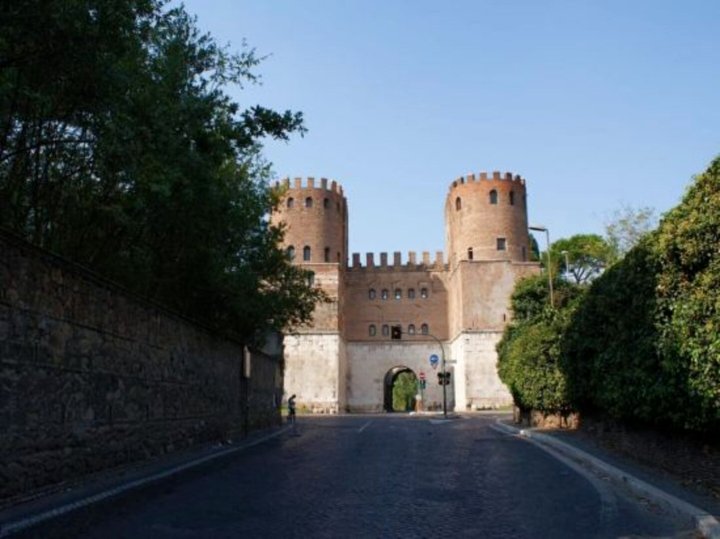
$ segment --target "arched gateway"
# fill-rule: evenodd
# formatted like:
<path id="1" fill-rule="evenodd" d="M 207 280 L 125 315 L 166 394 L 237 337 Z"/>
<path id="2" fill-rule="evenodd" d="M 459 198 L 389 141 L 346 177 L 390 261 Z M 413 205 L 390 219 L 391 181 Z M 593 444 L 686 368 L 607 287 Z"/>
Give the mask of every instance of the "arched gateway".
<path id="1" fill-rule="evenodd" d="M 399 412 L 415 410 L 416 407 L 417 377 L 414 371 L 406 366 L 396 366 L 387 371 L 384 378 L 383 393 L 383 410 L 386 412 Z M 405 372 L 410 376 L 401 377 Z"/>

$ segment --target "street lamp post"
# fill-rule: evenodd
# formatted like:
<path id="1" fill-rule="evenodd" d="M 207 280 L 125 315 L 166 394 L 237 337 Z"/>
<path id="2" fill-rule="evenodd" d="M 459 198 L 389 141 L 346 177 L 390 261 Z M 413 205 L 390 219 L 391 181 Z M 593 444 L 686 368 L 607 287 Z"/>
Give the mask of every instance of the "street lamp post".
<path id="1" fill-rule="evenodd" d="M 566 250 L 561 251 L 561 253 L 562 255 L 563 253 L 565 260 L 565 277 L 567 281 L 567 273 L 569 273 L 569 264 L 568 251 Z"/>
<path id="2" fill-rule="evenodd" d="M 552 277 L 552 272 L 550 252 L 550 240 L 549 231 L 547 227 L 539 226 L 529 226 L 530 230 L 545 232 L 546 236 L 547 250 L 547 269 L 549 285 L 549 294 L 550 304 L 553 309 L 554 307 L 554 299 Z"/>

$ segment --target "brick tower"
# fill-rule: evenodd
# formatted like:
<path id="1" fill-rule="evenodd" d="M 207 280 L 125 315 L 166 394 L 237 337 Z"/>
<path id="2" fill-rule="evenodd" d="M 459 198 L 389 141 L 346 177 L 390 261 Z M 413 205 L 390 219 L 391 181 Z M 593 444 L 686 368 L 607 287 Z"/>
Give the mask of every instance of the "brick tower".
<path id="1" fill-rule="evenodd" d="M 521 178 L 508 173 L 502 175 L 495 171 L 490 178 L 485 172 L 477 177 L 473 174 L 458 179 L 451 184 L 445 203 L 445 228 L 447 256 L 451 264 L 464 260 L 507 260 L 519 262 L 527 261 L 529 246 L 525 181 Z"/>
<path id="2" fill-rule="evenodd" d="M 520 277 L 537 270 L 537 264 L 528 262 L 529 242 L 525 180 L 509 173 L 493 172 L 490 176 L 483 172 L 477 176 L 470 174 L 451 183 L 445 204 L 445 227 L 446 249 L 449 261 L 448 276 L 448 320 L 451 355 L 456 361 L 455 401 L 458 409 L 485 407 L 508 401 L 509 395 L 497 376 L 495 347 L 510 316 L 509 299 L 516 280 Z"/>
<path id="3" fill-rule="evenodd" d="M 319 304 L 315 310 L 313 324 L 302 328 L 295 334 L 286 336 L 284 340 L 286 365 L 285 374 L 285 386 L 288 393 L 296 393 L 300 405 L 307 403 L 311 410 L 320 413 L 336 413 L 344 408 L 346 399 L 345 371 L 346 367 L 345 348 L 342 336 L 344 295 L 342 274 L 346 264 L 348 244 L 348 220 L 347 203 L 340 185 L 323 177 L 317 186 L 314 178 L 295 178 L 291 186 L 290 179 L 282 180 L 283 198 L 271 218 L 273 223 L 285 222 L 286 230 L 283 246 L 297 264 L 313 272 L 314 283 L 325 291 L 331 299 L 330 303 Z"/>

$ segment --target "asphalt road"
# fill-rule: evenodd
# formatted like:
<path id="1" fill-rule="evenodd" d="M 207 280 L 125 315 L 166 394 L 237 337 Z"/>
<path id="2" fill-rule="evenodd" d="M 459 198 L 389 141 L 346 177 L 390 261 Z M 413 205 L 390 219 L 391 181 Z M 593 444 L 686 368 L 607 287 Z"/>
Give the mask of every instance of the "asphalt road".
<path id="1" fill-rule="evenodd" d="M 690 524 L 618 489 L 610 483 L 560 461 L 526 440 L 493 429 L 494 416 L 478 416 L 445 422 L 423 416 L 379 415 L 367 416 L 300 417 L 296 433 L 289 432 L 238 453 L 234 458 L 200 469 L 116 500 L 35 529 L 28 536 L 51 537 L 155 539 L 176 538 L 325 538 L 465 537 L 496 538 L 693 537 Z"/>

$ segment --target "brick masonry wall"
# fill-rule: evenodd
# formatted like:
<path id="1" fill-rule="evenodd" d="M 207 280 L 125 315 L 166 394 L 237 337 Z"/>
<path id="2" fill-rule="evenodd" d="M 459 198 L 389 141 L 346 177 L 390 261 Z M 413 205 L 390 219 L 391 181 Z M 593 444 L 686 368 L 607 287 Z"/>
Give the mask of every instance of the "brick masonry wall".
<path id="1" fill-rule="evenodd" d="M 216 335 L 193 322 L 134 296 L 88 271 L 0 232 L 0 471 L 0 501 L 16 498 L 50 485 L 74 480 L 92 473 L 196 445 L 240 435 L 247 429 L 279 422 L 278 391 L 282 386 L 280 361 L 260 353 L 253 353 L 251 379 L 242 378 L 242 344 Z"/>
<path id="2" fill-rule="evenodd" d="M 404 339 L 416 340 L 431 340 L 421 335 L 421 324 L 428 324 L 429 332 L 442 340 L 447 339 L 448 332 L 447 321 L 447 285 L 445 268 L 424 267 L 420 269 L 406 266 L 388 266 L 383 268 L 354 268 L 345 274 L 347 299 L 345 317 L 345 334 L 348 341 L 362 341 L 375 342 L 390 341 L 390 336 L 382 336 L 382 325 L 401 325 Z M 415 336 L 408 335 L 408 328 L 411 323 L 415 326 Z M 374 325 L 377 330 L 374 336 L 369 334 L 369 325 Z M 370 299 L 369 292 L 372 288 L 375 293 L 374 299 Z M 382 290 L 387 290 L 388 297 L 383 299 Z M 427 290 L 427 297 L 422 297 L 422 289 Z M 408 297 L 411 289 L 414 293 L 414 298 Z M 394 295 L 397 289 L 400 293 L 399 299 Z"/>

